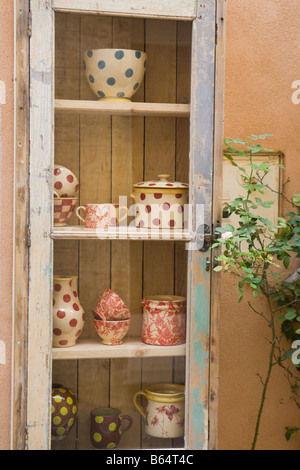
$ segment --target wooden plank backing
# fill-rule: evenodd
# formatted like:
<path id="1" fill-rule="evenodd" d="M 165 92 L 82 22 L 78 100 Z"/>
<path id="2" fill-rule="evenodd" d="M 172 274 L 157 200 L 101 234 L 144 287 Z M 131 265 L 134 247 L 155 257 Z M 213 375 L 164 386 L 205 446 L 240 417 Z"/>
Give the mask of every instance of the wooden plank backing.
<path id="1" fill-rule="evenodd" d="M 118 2 L 111 0 L 75 0 L 53 0 L 53 9 L 60 11 L 68 11 L 80 13 L 95 13 L 111 15 L 126 16 L 136 16 L 160 18 L 162 17 L 174 19 L 193 19 L 196 14 L 196 0 L 164 0 L 160 1 L 152 0 L 118 0 Z"/>

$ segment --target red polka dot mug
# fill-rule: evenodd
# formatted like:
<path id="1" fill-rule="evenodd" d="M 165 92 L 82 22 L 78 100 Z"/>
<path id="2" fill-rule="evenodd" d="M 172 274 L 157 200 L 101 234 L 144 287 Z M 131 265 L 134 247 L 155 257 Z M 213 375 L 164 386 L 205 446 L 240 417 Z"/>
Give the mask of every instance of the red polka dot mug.
<path id="1" fill-rule="evenodd" d="M 127 206 L 120 206 L 117 204 L 106 203 L 104 204 L 88 204 L 85 206 L 79 206 L 76 210 L 76 214 L 79 220 L 84 223 L 86 228 L 107 228 L 116 226 L 123 220 L 127 218 L 128 210 Z M 80 210 L 83 210 L 86 214 L 86 218 L 81 217 L 79 213 Z M 120 218 L 120 211 L 125 211 L 125 214 Z"/>

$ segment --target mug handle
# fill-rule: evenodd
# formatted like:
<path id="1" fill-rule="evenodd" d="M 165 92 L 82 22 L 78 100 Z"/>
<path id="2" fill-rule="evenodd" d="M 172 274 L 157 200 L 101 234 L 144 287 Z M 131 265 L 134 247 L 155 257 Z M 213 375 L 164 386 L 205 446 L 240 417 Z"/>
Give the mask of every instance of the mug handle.
<path id="1" fill-rule="evenodd" d="M 147 399 L 146 394 L 143 390 L 141 390 L 136 393 L 135 394 L 133 400 L 135 406 L 139 413 L 146 419 L 146 412 L 144 408 L 141 405 L 138 400 L 138 396 L 141 395 L 145 396 Z"/>
<path id="2" fill-rule="evenodd" d="M 120 219 L 119 217 L 119 222 L 120 222 L 125 219 L 128 215 L 128 209 L 126 206 L 123 206 L 119 207 L 119 214 L 123 208 L 125 211 L 124 217 L 123 215 Z"/>
<path id="3" fill-rule="evenodd" d="M 76 208 L 76 215 L 80 221 L 83 221 L 81 222 L 85 223 L 85 219 L 82 218 L 79 214 L 79 210 L 82 209 L 86 212 L 86 208 L 83 206 L 78 206 L 80 207 Z"/>
<path id="4" fill-rule="evenodd" d="M 130 422 L 128 424 L 125 428 L 121 429 L 120 430 L 120 435 L 124 434 L 124 433 L 130 429 L 133 423 L 133 421 L 131 417 L 127 415 L 122 415 L 121 420 L 121 425 L 124 419 L 126 419 Z"/>
<path id="5" fill-rule="evenodd" d="M 54 192 L 54 197 L 59 198 L 59 195 L 58 194 L 54 189 L 53 194 Z"/>

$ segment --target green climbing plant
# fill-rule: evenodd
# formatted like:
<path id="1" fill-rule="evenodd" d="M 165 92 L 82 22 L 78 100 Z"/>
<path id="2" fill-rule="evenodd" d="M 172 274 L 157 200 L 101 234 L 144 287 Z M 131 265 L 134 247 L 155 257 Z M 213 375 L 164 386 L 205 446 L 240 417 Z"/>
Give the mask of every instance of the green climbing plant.
<path id="1" fill-rule="evenodd" d="M 243 301 L 245 292 L 249 291 L 254 300 L 247 302 L 252 310 L 267 322 L 271 332 L 268 366 L 264 377 L 261 377 L 262 390 L 251 449 L 255 450 L 260 427 L 263 409 L 273 367 L 277 365 L 284 368 L 286 376 L 290 382 L 294 400 L 299 407 L 297 391 L 298 383 L 297 369 L 291 361 L 294 341 L 300 340 L 300 329 L 297 324 L 300 320 L 300 282 L 285 282 L 286 276 L 281 273 L 289 268 L 291 258 L 296 257 L 300 258 L 300 194 L 295 195 L 290 201 L 284 194 L 285 183 L 281 191 L 268 185 L 266 176 L 281 164 L 268 160 L 258 163 L 254 156 L 259 152 L 271 152 L 263 145 L 270 133 L 258 136 L 252 135 L 246 139 L 225 139 L 225 156 L 237 170 L 242 183 L 241 194 L 229 203 L 226 208 L 227 217 L 235 215 L 236 227 L 229 223 L 224 227 L 218 228 L 220 235 L 211 248 L 219 248 L 220 253 L 215 259 L 220 263 L 214 270 L 234 273 L 237 278 L 237 287 L 239 294 L 239 302 Z M 290 207 L 290 211 L 277 218 L 275 225 L 268 217 L 261 215 L 262 209 L 270 209 L 275 200 L 265 200 L 264 196 L 266 189 L 278 193 Z M 298 429 L 287 426 L 286 431 L 287 440 Z M 289 347 L 286 351 L 282 345 L 282 335 L 288 340 Z M 263 297 L 266 301 L 263 310 L 257 301 Z M 279 334 L 277 324 L 281 325 Z"/>

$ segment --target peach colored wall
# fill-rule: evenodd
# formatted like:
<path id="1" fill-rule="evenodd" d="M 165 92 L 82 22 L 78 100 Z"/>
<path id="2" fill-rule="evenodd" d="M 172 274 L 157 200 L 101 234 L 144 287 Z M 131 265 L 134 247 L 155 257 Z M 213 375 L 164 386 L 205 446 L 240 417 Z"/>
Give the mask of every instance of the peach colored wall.
<path id="1" fill-rule="evenodd" d="M 5 364 L 0 363 L 0 449 L 10 449 L 10 435 L 9 431 L 10 413 L 11 377 L 11 342 L 12 332 L 11 328 L 12 310 L 12 259 L 13 247 L 12 243 L 13 229 L 13 162 L 14 158 L 13 147 L 14 122 L 13 111 L 13 103 L 14 99 L 13 90 L 14 52 L 13 0 L 0 1 L 0 17 L 4 21 L 0 21 L 0 79 L 5 83 L 6 93 L 5 104 L 0 104 L 0 218 L 0 228 L 1 232 L 0 247 L 0 284 L 1 288 L 0 305 L 0 340 L 4 342 L 6 351 Z M 1 103 L 4 101 L 2 96 Z"/>
<path id="2" fill-rule="evenodd" d="M 225 117 L 225 136 L 243 137 L 251 133 L 272 133 L 273 137 L 267 143 L 271 149 L 284 151 L 286 158 L 286 176 L 290 176 L 292 181 L 288 187 L 289 195 L 299 190 L 299 173 L 298 156 L 300 152 L 300 105 L 291 104 L 292 82 L 300 78 L 300 43 L 298 39 L 300 28 L 300 1 L 294 0 L 227 0 L 227 39 Z M 222 289 L 221 312 L 220 359 L 219 449 L 249 449 L 251 445 L 261 388 L 257 373 L 264 374 L 267 366 L 267 346 L 268 328 L 248 309 L 246 300 L 238 305 L 234 280 L 227 277 Z M 13 1 L 1 0 L 0 5 L 0 80 L 4 80 L 6 85 L 6 104 L 0 106 L 0 162 L 2 174 L 0 191 L 1 241 L 0 280 L 1 288 L 0 339 L 6 343 L 6 364 L 0 364 L 0 449 L 9 449 L 10 390 L 11 358 L 11 310 L 13 195 Z M 273 374 L 257 448 L 266 449 L 295 449 L 299 448 L 297 437 L 286 443 L 284 436 L 285 425 L 300 426 L 300 413 L 289 398 L 289 388 L 281 370 L 276 369 Z"/>
<path id="3" fill-rule="evenodd" d="M 274 134 L 267 142 L 267 147 L 284 152 L 286 169 L 284 178 L 290 177 L 291 182 L 287 187 L 287 196 L 300 191 L 299 183 L 300 175 L 299 159 L 300 153 L 300 105 L 292 104 L 292 82 L 300 79 L 300 43 L 299 39 L 300 23 L 300 1 L 294 0 L 227 0 L 227 21 L 225 113 L 225 137 L 246 137 L 251 134 Z M 223 277 L 221 303 L 220 356 L 219 448 L 224 449 L 249 449 L 252 442 L 261 389 L 261 385 L 257 373 L 264 375 L 267 369 L 269 328 L 264 326 L 264 321 L 250 310 L 245 299 L 241 304 L 237 304 L 238 297 L 234 279 L 226 278 L 226 286 Z M 262 422 L 257 448 L 266 449 L 298 449 L 300 436 L 287 442 L 284 436 L 285 426 L 300 426 L 300 412 L 289 398 L 290 394 L 289 388 L 281 370 L 275 369 L 272 378 Z M 295 262 L 289 271 L 297 267 Z M 264 308 L 260 302 L 258 310 Z"/>

